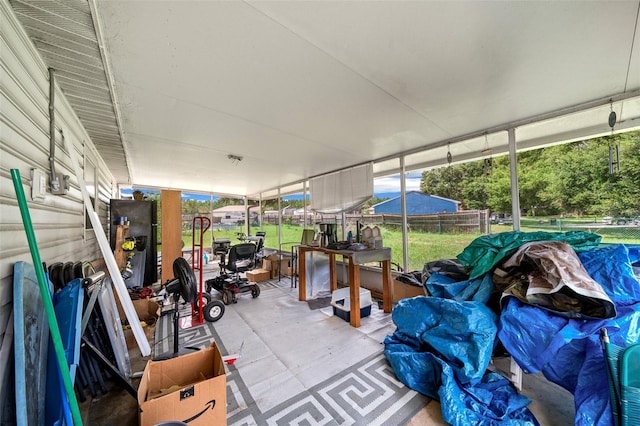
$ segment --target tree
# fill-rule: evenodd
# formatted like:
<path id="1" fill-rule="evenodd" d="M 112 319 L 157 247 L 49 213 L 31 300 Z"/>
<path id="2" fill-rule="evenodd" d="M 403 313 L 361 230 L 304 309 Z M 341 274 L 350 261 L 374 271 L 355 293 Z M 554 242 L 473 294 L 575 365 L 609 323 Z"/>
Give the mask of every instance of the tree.
<path id="1" fill-rule="evenodd" d="M 487 202 L 488 206 L 492 211 L 501 212 L 509 212 L 512 210 L 511 189 L 511 183 L 509 166 L 509 162 L 508 158 L 503 156 L 493 159 L 492 164 L 492 171 L 486 185 L 487 191 Z"/>
<path id="2" fill-rule="evenodd" d="M 640 216 L 640 132 L 629 132 L 622 134 L 554 146 L 518 153 L 518 184 L 521 209 L 531 215 L 572 214 L 586 214 Z M 508 157 L 502 156 L 491 160 L 490 174 L 483 170 L 483 160 L 423 172 L 421 186 L 423 192 L 461 201 L 467 209 L 489 208 L 494 211 L 505 212 L 511 211 L 511 183 Z M 613 174 L 609 174 L 609 153 L 611 148 L 614 152 L 617 145 L 620 151 L 620 170 Z"/>

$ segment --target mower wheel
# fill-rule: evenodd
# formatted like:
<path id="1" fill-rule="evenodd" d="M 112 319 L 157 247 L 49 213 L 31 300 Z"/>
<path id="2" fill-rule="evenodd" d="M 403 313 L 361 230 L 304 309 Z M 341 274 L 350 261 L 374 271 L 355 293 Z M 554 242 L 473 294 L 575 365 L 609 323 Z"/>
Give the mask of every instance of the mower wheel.
<path id="1" fill-rule="evenodd" d="M 224 304 L 217 300 L 213 300 L 206 304 L 203 312 L 204 318 L 209 322 L 214 322 L 220 319 L 223 315 L 225 311 L 225 307 Z"/>
<path id="2" fill-rule="evenodd" d="M 229 304 L 233 303 L 233 294 L 231 291 L 227 290 L 225 290 L 222 294 L 222 300 L 225 305 L 229 305 Z"/>
<path id="3" fill-rule="evenodd" d="M 260 294 L 260 288 L 257 284 L 253 286 L 251 290 L 251 294 L 253 298 L 257 298 Z"/>

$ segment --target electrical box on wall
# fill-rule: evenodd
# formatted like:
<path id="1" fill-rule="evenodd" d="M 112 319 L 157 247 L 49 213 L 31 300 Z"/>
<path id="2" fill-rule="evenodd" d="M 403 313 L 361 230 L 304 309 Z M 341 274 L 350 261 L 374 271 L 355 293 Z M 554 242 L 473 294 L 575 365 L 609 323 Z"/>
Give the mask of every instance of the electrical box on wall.
<path id="1" fill-rule="evenodd" d="M 33 201 L 42 201 L 45 199 L 47 188 L 47 178 L 43 171 L 33 168 L 31 171 L 31 197 Z"/>
<path id="2" fill-rule="evenodd" d="M 69 176 L 61 173 L 56 173 L 56 182 L 51 181 L 51 193 L 55 195 L 66 195 L 70 187 L 69 182 Z"/>

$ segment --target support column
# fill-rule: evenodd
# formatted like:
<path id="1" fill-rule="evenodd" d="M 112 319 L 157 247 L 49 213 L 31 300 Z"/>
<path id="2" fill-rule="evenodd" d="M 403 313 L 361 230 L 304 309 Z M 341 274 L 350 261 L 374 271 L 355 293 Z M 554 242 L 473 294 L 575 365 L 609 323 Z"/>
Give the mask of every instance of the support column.
<path id="1" fill-rule="evenodd" d="M 517 169 L 517 161 L 516 144 L 515 129 L 511 127 L 508 131 L 508 141 L 509 151 L 510 171 L 511 189 L 512 199 L 512 208 L 513 228 L 516 232 L 520 230 L 520 214 L 519 193 L 519 189 Z"/>
<path id="2" fill-rule="evenodd" d="M 400 172 L 401 180 L 400 178 L 401 188 L 401 210 L 402 232 L 403 261 L 403 267 L 404 271 L 408 271 L 409 264 L 408 253 L 408 225 L 406 207 L 406 180 L 405 159 L 403 155 L 400 159 Z"/>
<path id="3" fill-rule="evenodd" d="M 181 205 L 181 192 L 172 190 L 161 190 L 161 241 L 162 265 L 161 282 L 165 282 L 170 279 L 174 278 L 173 267 L 174 260 L 182 256 L 182 228 Z"/>

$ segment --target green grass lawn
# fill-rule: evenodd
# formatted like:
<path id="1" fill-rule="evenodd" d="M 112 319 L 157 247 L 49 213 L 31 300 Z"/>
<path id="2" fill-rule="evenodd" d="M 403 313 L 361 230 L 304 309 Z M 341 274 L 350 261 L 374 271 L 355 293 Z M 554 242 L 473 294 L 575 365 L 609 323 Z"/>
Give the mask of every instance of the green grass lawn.
<path id="1" fill-rule="evenodd" d="M 454 258 L 466 248 L 475 238 L 480 237 L 481 233 L 455 234 L 443 234 L 412 232 L 408 235 L 409 271 L 421 271 L 426 262 L 442 259 Z M 627 228 L 602 225 L 598 222 L 599 218 L 576 218 L 557 220 L 554 225 L 550 225 L 549 218 L 523 218 L 521 222 L 521 230 L 527 232 L 543 231 L 554 232 L 577 230 L 594 232 L 602 236 L 602 243 L 613 243 L 640 244 L 640 227 L 631 227 Z M 380 227 L 384 245 L 392 249 L 393 257 L 392 262 L 403 265 L 402 246 L 402 236 L 400 231 Z M 291 246 L 300 242 L 303 228 L 299 226 L 283 224 L 281 228 L 283 246 L 282 250 L 289 251 Z M 279 249 L 278 229 L 276 225 L 264 224 L 262 230 L 266 232 L 265 247 L 275 249 Z M 240 242 L 237 235 L 241 228 L 229 230 L 213 230 L 214 238 L 230 238 L 232 245 Z M 491 225 L 491 233 L 497 233 L 511 231 L 512 227 L 508 225 Z M 192 234 L 189 232 L 182 235 L 185 249 L 192 247 Z M 211 231 L 207 231 L 203 237 L 204 247 L 211 247 Z M 259 229 L 252 227 L 252 235 Z M 593 228 L 589 228 L 589 224 L 593 224 Z"/>

